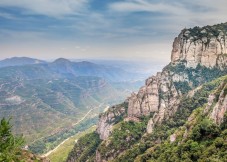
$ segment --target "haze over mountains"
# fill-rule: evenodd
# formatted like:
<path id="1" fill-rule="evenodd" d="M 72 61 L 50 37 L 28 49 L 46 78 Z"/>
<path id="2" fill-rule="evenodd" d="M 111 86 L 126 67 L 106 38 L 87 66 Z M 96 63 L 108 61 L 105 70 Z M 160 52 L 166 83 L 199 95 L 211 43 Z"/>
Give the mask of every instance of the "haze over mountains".
<path id="1" fill-rule="evenodd" d="M 67 59 L 61 58 L 55 60 L 55 61 L 51 62 L 25 57 L 13 57 L 15 58 L 10 58 L 0 61 L 0 67 L 19 66 L 26 66 L 30 65 L 29 67 L 33 69 L 38 69 L 41 73 L 36 73 L 36 78 L 43 77 L 50 74 L 46 74 L 51 72 L 53 77 L 60 77 L 83 76 L 97 76 L 102 77 L 110 81 L 114 82 L 123 81 L 127 81 L 142 80 L 152 73 L 154 73 L 157 69 L 161 69 L 163 65 L 159 63 L 139 62 L 134 62 L 107 60 L 97 60 L 83 61 L 77 60 L 71 61 Z M 18 70 L 29 78 L 28 68 L 24 67 L 19 67 Z"/>
<path id="2" fill-rule="evenodd" d="M 93 63 L 87 61 L 75 62 L 62 58 L 60 58 L 52 62 L 49 62 L 36 59 L 16 57 L 0 61 L 0 112 L 0 117 L 13 117 L 14 132 L 19 133 L 23 133 L 27 140 L 29 142 L 46 135 L 52 134 L 53 131 L 59 131 L 64 126 L 69 126 L 78 120 L 91 109 L 96 108 L 93 113 L 98 113 L 103 111 L 106 106 L 123 101 L 132 91 L 136 91 L 143 83 L 143 79 L 146 77 L 147 73 L 139 73 L 129 69 L 125 70 L 120 68 L 122 63 L 116 67 L 113 67 L 109 65 L 104 65 Z"/>

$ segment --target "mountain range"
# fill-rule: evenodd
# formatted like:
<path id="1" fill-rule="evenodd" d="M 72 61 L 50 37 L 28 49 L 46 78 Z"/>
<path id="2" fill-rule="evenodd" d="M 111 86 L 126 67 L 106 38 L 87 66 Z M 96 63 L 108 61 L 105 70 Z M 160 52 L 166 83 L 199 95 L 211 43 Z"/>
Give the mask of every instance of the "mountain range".
<path id="1" fill-rule="evenodd" d="M 92 109 L 93 111 L 93 115 L 103 111 L 109 104 L 113 104 L 121 101 L 133 90 L 137 90 L 142 83 L 143 76 L 137 73 L 131 73 L 119 68 L 97 64 L 85 61 L 79 62 L 73 62 L 64 58 L 60 58 L 52 62 L 48 62 L 36 59 L 21 57 L 23 58 L 13 58 L 0 61 L 0 118 L 5 117 L 12 117 L 13 131 L 18 134 L 23 134 L 27 141 L 27 143 L 31 143 L 45 136 L 49 136 L 59 132 L 65 128 L 69 128 Z M 136 80 L 138 76 L 141 80 Z"/>
<path id="2" fill-rule="evenodd" d="M 79 62 L 73 62 L 64 58 L 60 58 L 52 62 L 38 61 L 38 64 L 36 59 L 28 58 L 12 58 L 10 59 L 2 60 L 0 63 L 0 67 L 6 67 L 1 69 L 1 74 L 3 74 L 3 77 L 7 76 L 16 77 L 20 77 L 28 79 L 51 78 L 71 78 L 79 76 L 95 76 L 99 77 L 104 78 L 108 81 L 115 82 L 130 81 L 139 80 L 143 75 L 136 73 L 128 72 L 120 68 L 105 65 L 101 65 L 85 61 Z"/>

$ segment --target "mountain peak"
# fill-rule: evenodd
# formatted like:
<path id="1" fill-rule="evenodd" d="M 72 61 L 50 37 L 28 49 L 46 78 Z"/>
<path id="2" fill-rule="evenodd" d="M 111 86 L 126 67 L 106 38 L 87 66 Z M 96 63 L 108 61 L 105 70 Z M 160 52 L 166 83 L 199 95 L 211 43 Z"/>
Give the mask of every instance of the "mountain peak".
<path id="1" fill-rule="evenodd" d="M 176 64 L 179 62 L 184 62 L 185 66 L 194 68 L 199 64 L 206 67 L 211 68 L 217 66 L 222 66 L 221 68 L 226 65 L 227 60 L 223 60 L 223 54 L 227 54 L 227 44 L 225 40 L 226 40 L 227 34 L 227 23 L 221 23 L 223 24 L 212 25 L 214 26 L 196 27 L 182 30 L 182 32 L 175 39 L 173 43 L 173 46 L 171 58 L 171 62 L 172 64 Z"/>
<path id="2" fill-rule="evenodd" d="M 13 58 L 8 58 L 0 61 L 0 67 L 15 66 L 25 65 L 36 64 L 45 63 L 45 61 L 32 58 L 26 57 L 11 57 Z"/>
<path id="3" fill-rule="evenodd" d="M 67 59 L 63 58 L 59 58 L 57 59 L 52 63 L 59 63 L 57 64 L 61 63 L 59 64 L 64 63 L 71 63 L 71 61 Z"/>

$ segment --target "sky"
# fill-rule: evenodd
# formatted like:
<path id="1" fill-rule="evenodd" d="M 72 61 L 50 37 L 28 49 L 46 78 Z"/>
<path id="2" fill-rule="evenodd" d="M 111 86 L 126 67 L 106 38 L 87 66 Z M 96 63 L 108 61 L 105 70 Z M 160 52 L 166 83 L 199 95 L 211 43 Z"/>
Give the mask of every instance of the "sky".
<path id="1" fill-rule="evenodd" d="M 44 59 L 53 59 L 61 57 L 72 59 L 114 59 L 137 60 L 151 60 L 164 61 L 168 62 L 170 58 L 173 39 L 179 34 L 182 29 L 197 26 L 211 25 L 221 23 L 227 21 L 227 0 L 143 0 L 0 0 L 0 59 L 23 56 Z"/>

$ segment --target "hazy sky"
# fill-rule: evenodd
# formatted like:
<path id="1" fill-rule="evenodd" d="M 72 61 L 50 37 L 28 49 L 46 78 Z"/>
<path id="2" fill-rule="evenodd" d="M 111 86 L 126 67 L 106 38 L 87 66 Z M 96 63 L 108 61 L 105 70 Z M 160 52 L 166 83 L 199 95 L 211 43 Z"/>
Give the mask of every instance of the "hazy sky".
<path id="1" fill-rule="evenodd" d="M 129 0 L 0 0 L 0 59 L 15 56 L 26 56 L 44 59 L 52 59 L 60 57 L 71 58 L 100 58 L 137 59 L 152 60 L 156 59 L 166 61 L 170 59 L 171 48 L 174 37 L 176 37 L 182 29 L 197 26 L 210 25 L 227 21 L 227 0 Z"/>

